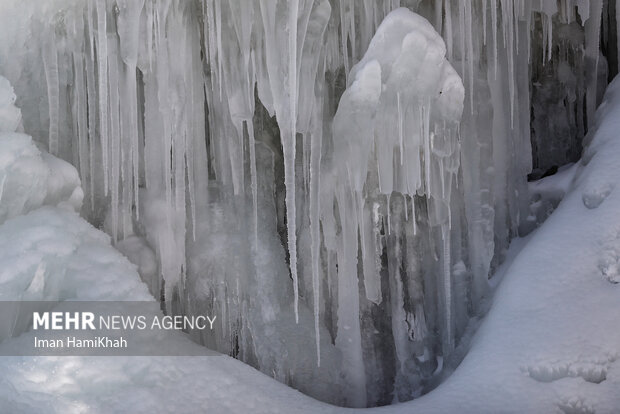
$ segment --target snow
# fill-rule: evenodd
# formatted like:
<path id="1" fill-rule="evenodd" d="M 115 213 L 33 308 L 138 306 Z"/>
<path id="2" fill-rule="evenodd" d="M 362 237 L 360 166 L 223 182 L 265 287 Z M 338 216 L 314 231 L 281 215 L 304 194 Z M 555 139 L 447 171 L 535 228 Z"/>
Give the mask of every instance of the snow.
<path id="1" fill-rule="evenodd" d="M 41 152 L 29 136 L 15 131 L 19 126 L 21 121 L 20 111 L 13 104 L 15 97 L 8 81 L 0 75 L 0 105 L 6 104 L 0 107 L 0 138 L 2 142 L 0 149 L 0 223 L 10 218 L 26 213 L 44 205 L 63 206 L 74 211 L 79 211 L 82 204 L 83 194 L 77 172 L 70 164 L 46 153 Z"/>
<path id="2" fill-rule="evenodd" d="M 14 105 L 16 98 L 12 87 L 7 79 L 3 77 L 0 77 L 0 125 L 1 127 L 0 132 L 15 132 L 21 124 L 21 111 Z"/>

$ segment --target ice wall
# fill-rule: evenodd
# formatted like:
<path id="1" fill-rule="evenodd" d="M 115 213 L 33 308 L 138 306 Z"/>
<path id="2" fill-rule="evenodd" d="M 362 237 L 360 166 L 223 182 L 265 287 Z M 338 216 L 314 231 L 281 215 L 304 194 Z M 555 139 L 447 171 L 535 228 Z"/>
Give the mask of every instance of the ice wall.
<path id="1" fill-rule="evenodd" d="M 53 154 L 75 164 L 86 193 L 82 214 L 111 235 L 119 248 L 141 266 L 152 293 L 165 301 L 168 311 L 188 313 L 215 310 L 223 324 L 222 337 L 196 339 L 235 356 L 281 380 L 323 400 L 353 406 L 376 405 L 414 398 L 432 387 L 461 360 L 470 321 L 480 315 L 491 269 L 501 262 L 509 240 L 523 229 L 528 213 L 527 174 L 551 154 L 556 164 L 573 158 L 606 78 L 606 58 L 617 63 L 614 2 L 573 0 L 554 2 L 522 0 L 431 1 L 275 0 L 246 1 L 116 0 L 4 1 L 0 6 L 0 70 L 19 91 L 24 127 Z M 158 269 L 147 265 L 154 253 Z"/>
<path id="2" fill-rule="evenodd" d="M 424 249 L 407 252 L 407 244 L 418 242 L 422 245 L 441 243 L 443 261 L 437 267 L 438 285 L 446 302 L 442 310 L 446 353 L 450 352 L 453 342 L 451 260 L 450 255 L 451 199 L 458 173 L 460 157 L 458 127 L 463 109 L 464 90 L 462 81 L 445 57 L 446 50 L 444 42 L 428 21 L 404 8 L 399 8 L 388 15 L 378 28 L 363 58 L 350 70 L 348 87 L 341 97 L 334 119 L 331 147 L 323 159 L 320 194 L 323 235 L 327 255 L 335 255 L 338 264 L 336 345 L 344 357 L 344 376 L 350 387 L 348 402 L 360 406 L 366 405 L 366 384 L 358 291 L 358 261 L 362 266 L 364 298 L 379 306 L 388 295 L 382 291 L 381 278 L 382 232 L 388 243 L 388 276 L 397 374 L 395 383 L 397 390 L 412 373 L 407 370 L 414 360 L 430 353 L 426 346 L 427 326 L 421 297 L 407 299 L 407 284 L 417 283 L 419 276 L 417 263 Z M 438 240 L 429 233 L 430 227 L 437 229 Z M 393 195 L 403 203 L 389 203 Z M 419 220 L 425 223 L 418 235 Z M 418 294 L 422 284 L 415 287 Z"/>
<path id="3" fill-rule="evenodd" d="M 579 159 L 582 147 L 581 140 L 593 115 L 593 107 L 599 103 L 606 85 L 617 71 L 617 48 L 615 20 L 615 1 L 582 4 L 576 9 L 565 6 L 554 15 L 552 6 L 544 16 L 534 16 L 533 25 L 543 30 L 536 30 L 532 47 L 533 57 L 543 57 L 544 64 L 531 67 L 532 91 L 532 134 L 534 174 L 539 176 L 550 168 L 560 166 L 570 161 L 574 162 Z"/>

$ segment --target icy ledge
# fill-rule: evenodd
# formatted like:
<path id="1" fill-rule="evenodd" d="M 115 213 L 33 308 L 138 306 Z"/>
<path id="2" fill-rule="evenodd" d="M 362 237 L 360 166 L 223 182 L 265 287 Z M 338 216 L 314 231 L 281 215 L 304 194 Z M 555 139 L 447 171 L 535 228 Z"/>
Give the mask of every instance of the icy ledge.
<path id="1" fill-rule="evenodd" d="M 620 315 L 620 196 L 614 185 L 620 180 L 620 81 L 616 79 L 609 87 L 598 113 L 597 126 L 588 139 L 589 143 L 564 200 L 513 261 L 497 291 L 492 308 L 473 340 L 470 352 L 456 371 L 436 390 L 412 402 L 381 409 L 383 413 L 465 413 L 528 412 L 615 413 L 620 405 L 620 330 L 618 326 Z M 33 413 L 176 412 L 180 413 L 207 412 L 259 413 L 334 412 L 346 411 L 313 400 L 228 357 L 105 358 L 49 357 L 0 359 L 0 406 L 8 412 Z M 10 219 L 0 227 L 1 241 L 42 223 L 29 217 L 60 224 L 49 236 L 56 240 L 76 231 L 101 249 L 116 267 L 104 269 L 129 284 L 139 284 L 137 272 L 109 246 L 109 239 L 69 211 L 46 207 L 27 216 Z M 20 275 L 17 266 L 9 266 L 2 249 L 3 281 Z M 93 278 L 87 286 L 94 292 L 106 289 L 102 278 Z M 66 253 L 68 260 L 75 259 L 78 250 Z M 8 142 L 1 136 L 0 149 Z M 61 260 L 56 268 L 63 270 Z M 105 266 L 93 261 L 92 266 Z"/>

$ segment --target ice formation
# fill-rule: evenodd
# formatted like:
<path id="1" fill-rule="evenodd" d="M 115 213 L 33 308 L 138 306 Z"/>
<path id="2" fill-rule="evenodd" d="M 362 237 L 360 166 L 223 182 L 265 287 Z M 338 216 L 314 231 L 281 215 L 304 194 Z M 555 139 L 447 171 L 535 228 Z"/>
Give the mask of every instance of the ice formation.
<path id="1" fill-rule="evenodd" d="M 588 134 L 584 156 L 579 162 L 532 185 L 533 190 L 545 198 L 565 194 L 562 202 L 543 226 L 524 239 L 514 239 L 506 258 L 491 281 L 497 287 L 497 278 L 504 278 L 494 297 L 494 304 L 477 333 L 470 352 L 452 376 L 435 390 L 415 401 L 366 411 L 389 413 L 467 413 L 580 412 L 615 413 L 620 405 L 620 331 L 613 328 L 617 322 L 620 240 L 617 219 L 620 199 L 613 186 L 620 178 L 620 142 L 617 137 L 620 115 L 620 79 L 611 83 L 598 113 L 596 124 Z M 19 413 L 100 412 L 147 411 L 151 413 L 190 413 L 205 409 L 216 412 L 297 413 L 338 413 L 351 411 L 316 401 L 233 359 L 223 355 L 207 357 L 0 357 L 0 404 L 4 411 Z M 70 209 L 44 206 L 28 213 L 27 208 L 0 225 L 0 282 L 3 299 L 24 298 L 82 300 L 153 300 L 134 267 L 110 245 L 110 237 L 92 227 Z M 179 333 L 152 338 L 188 352 L 205 350 Z M 0 343 L 0 354 L 10 354 L 32 342 L 33 330 Z M 613 187 L 602 197 L 597 197 L 597 208 L 588 207 L 585 200 L 602 193 L 597 190 Z M 16 187 L 9 196 L 19 198 L 30 191 L 27 186 Z M 0 324 L 0 336 L 13 326 L 6 316 Z"/>
<path id="2" fill-rule="evenodd" d="M 343 355 L 345 377 L 352 390 L 347 393 L 355 398 L 349 402 L 359 406 L 366 405 L 366 385 L 361 333 L 359 296 L 350 294 L 358 289 L 358 239 L 359 235 L 364 288 L 368 300 L 379 305 L 382 301 L 380 270 L 381 240 L 377 237 L 382 230 L 390 237 L 408 237 L 412 242 L 417 235 L 417 220 L 422 218 L 439 227 L 444 238 L 441 283 L 446 300 L 445 315 L 446 348 L 452 346 L 450 235 L 450 196 L 455 184 L 459 163 L 458 126 L 463 109 L 464 89 L 460 78 L 446 59 L 444 42 L 427 20 L 402 7 L 390 13 L 378 28 L 362 60 L 351 69 L 348 86 L 341 98 L 334 118 L 332 147 L 323 159 L 324 174 L 321 178 L 322 224 L 324 241 L 328 255 L 335 255 L 339 266 L 337 289 L 338 294 L 336 345 Z M 406 267 L 398 263 L 389 267 L 390 289 L 393 311 L 392 329 L 394 333 L 398 376 L 408 376 L 405 366 L 416 350 L 410 348 L 409 341 L 422 343 L 427 330 L 423 312 L 418 309 L 406 315 L 404 289 L 397 269 Z M 382 223 L 375 217 L 382 202 L 388 210 L 392 193 L 398 193 L 404 202 L 396 214 L 385 213 L 386 221 Z M 390 259 L 399 262 L 406 252 L 397 241 L 389 251 Z M 415 208 L 416 199 L 426 201 L 426 214 L 419 214 Z M 336 234 L 336 214 L 339 218 L 341 232 Z M 411 199 L 412 214 L 406 214 Z"/>
<path id="3" fill-rule="evenodd" d="M 220 351 L 242 359 L 279 380 L 326 401 L 353 406 L 376 405 L 411 399 L 433 387 L 463 356 L 472 317 L 479 317 L 490 274 L 502 261 L 511 238 L 531 228 L 527 173 L 574 160 L 580 155 L 579 141 L 589 126 L 609 73 L 617 72 L 618 48 L 614 2 L 571 0 L 556 2 L 517 0 L 435 1 L 263 0 L 253 2 L 212 0 L 59 0 L 47 1 L 3 2 L 0 6 L 0 71 L 18 91 L 24 129 L 53 154 L 75 165 L 85 191 L 83 216 L 110 234 L 116 246 L 139 266 L 153 296 L 164 299 L 169 312 L 189 313 L 210 310 L 222 316 L 221 338 L 195 338 Z M 21 129 L 6 82 L 0 83 L 0 124 Z M 76 177 L 68 173 L 62 198 L 79 207 Z M 40 188 L 65 185 L 45 176 L 61 162 L 55 159 L 40 169 Z M 44 160 L 27 138 L 11 133 L 16 145 L 24 146 L 24 156 Z M 599 186 L 583 196 L 594 209 L 612 189 Z M 36 209 L 42 200 L 24 200 Z"/>

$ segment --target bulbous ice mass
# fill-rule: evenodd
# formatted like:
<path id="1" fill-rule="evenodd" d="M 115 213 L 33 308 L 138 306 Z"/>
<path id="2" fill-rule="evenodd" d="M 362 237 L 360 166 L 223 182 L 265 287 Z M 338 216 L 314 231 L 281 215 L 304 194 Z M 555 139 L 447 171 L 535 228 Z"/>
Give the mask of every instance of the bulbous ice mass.
<path id="1" fill-rule="evenodd" d="M 362 191 L 369 160 L 373 169 L 378 169 L 379 188 L 382 193 L 388 194 L 395 190 L 411 195 L 428 193 L 432 188 L 422 189 L 422 182 L 430 183 L 431 168 L 427 169 L 428 177 L 423 177 L 423 167 L 437 163 L 443 172 L 450 162 L 450 173 L 455 173 L 458 165 L 458 140 L 455 132 L 463 111 L 464 89 L 461 79 L 445 57 L 446 49 L 441 37 L 427 20 L 404 7 L 393 11 L 386 17 L 378 29 L 361 61 L 353 67 L 349 76 L 349 86 L 341 98 L 334 120 L 334 167 L 344 171 L 343 178 L 348 178 L 356 191 Z M 392 154 L 398 152 L 400 159 L 394 168 Z M 419 169 L 407 169 L 404 164 L 414 163 Z M 404 169 L 403 174 L 399 174 L 400 167 Z M 372 152 L 373 160 L 367 159 Z"/>
<path id="2" fill-rule="evenodd" d="M 373 233 L 378 234 L 381 225 L 373 215 L 377 215 L 376 202 L 379 194 L 387 196 L 388 233 L 392 230 L 389 199 L 393 191 L 412 199 L 419 197 L 427 200 L 426 214 L 416 214 L 414 205 L 411 220 L 415 229 L 415 219 L 428 220 L 431 224 L 441 226 L 442 235 L 447 236 L 450 230 L 450 196 L 457 177 L 460 153 L 457 130 L 463 109 L 464 89 L 461 79 L 445 57 L 446 47 L 441 37 L 427 20 L 405 8 L 399 8 L 388 14 L 378 29 L 361 61 L 353 67 L 348 77 L 350 84 L 341 97 L 333 124 L 333 157 L 324 164 L 322 183 L 322 217 L 330 217 L 336 205 L 339 211 L 340 233 L 324 232 L 334 238 L 325 244 L 333 245 L 339 264 L 349 264 L 338 268 L 338 326 L 336 344 L 344 356 L 344 372 L 350 398 L 347 403 L 357 406 L 366 405 L 366 384 L 358 299 L 352 292 L 357 292 L 358 270 L 356 266 L 358 231 L 362 234 L 362 259 L 367 298 L 377 303 L 381 302 L 380 266 L 382 250 Z M 416 341 L 423 341 L 427 331 L 423 312 L 419 306 L 407 319 L 411 320 L 409 329 L 395 328 L 395 337 L 405 341 L 397 349 L 398 370 L 405 375 L 405 366 L 414 364 L 405 337 L 413 332 Z M 452 338 L 451 303 L 447 301 L 445 314 L 448 338 Z M 450 295 L 451 269 L 444 268 L 444 290 Z M 392 297 L 400 310 L 404 307 L 402 294 Z M 394 220 L 395 234 L 404 222 L 397 216 Z M 429 234 L 424 241 L 428 246 L 434 244 L 433 236 Z M 324 229 L 332 224 L 328 218 L 323 224 Z M 449 244 L 442 252 L 449 257 Z M 405 239 L 414 241 L 414 234 Z"/>

